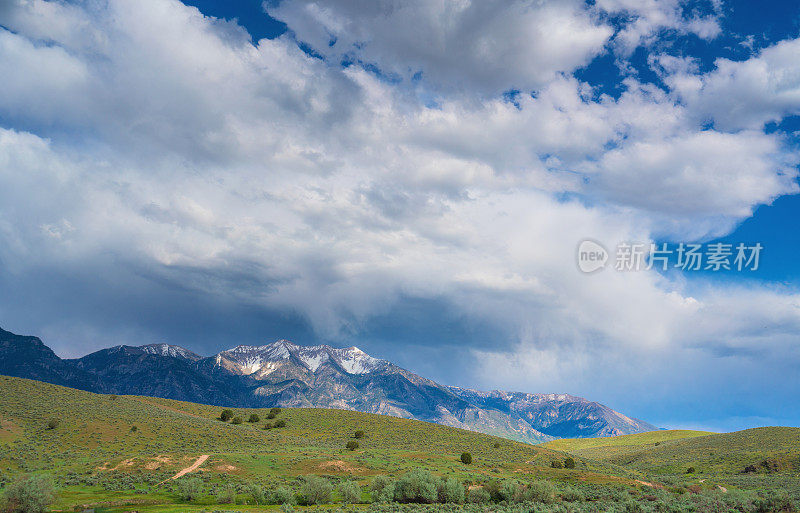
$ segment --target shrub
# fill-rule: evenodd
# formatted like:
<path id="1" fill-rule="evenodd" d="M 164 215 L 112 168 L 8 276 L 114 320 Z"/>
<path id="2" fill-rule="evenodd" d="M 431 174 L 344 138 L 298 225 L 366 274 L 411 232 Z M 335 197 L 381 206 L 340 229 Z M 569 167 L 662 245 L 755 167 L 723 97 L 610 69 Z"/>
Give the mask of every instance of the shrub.
<path id="1" fill-rule="evenodd" d="M 221 413 L 219 419 L 220 420 L 226 422 L 230 420 L 234 417 L 234 413 L 232 410 L 228 409 L 224 409 Z"/>
<path id="2" fill-rule="evenodd" d="M 517 495 L 518 489 L 517 485 L 512 481 L 493 481 L 487 486 L 487 490 L 493 500 L 498 502 L 514 500 Z"/>
<path id="3" fill-rule="evenodd" d="M 197 499 L 201 493 L 202 483 L 200 479 L 195 477 L 191 477 L 189 478 L 185 478 L 178 481 L 178 492 L 182 500 L 191 502 Z"/>
<path id="4" fill-rule="evenodd" d="M 273 493 L 272 498 L 272 502 L 276 504 L 295 504 L 295 496 L 291 489 L 284 486 L 280 486 Z"/>
<path id="5" fill-rule="evenodd" d="M 280 414 L 282 410 L 278 407 L 274 407 L 272 408 L 271 408 L 269 413 L 276 416 Z"/>
<path id="6" fill-rule="evenodd" d="M 347 441 L 346 448 L 351 451 L 355 451 L 359 446 L 359 443 L 355 440 Z"/>
<path id="7" fill-rule="evenodd" d="M 286 427 L 287 423 L 286 420 L 282 419 L 281 419 L 276 422 L 275 423 L 273 427 L 277 428 L 281 428 Z"/>
<path id="8" fill-rule="evenodd" d="M 568 486 L 561 491 L 560 495 L 563 500 L 567 502 L 582 502 L 586 499 L 582 491 L 572 486 Z"/>
<path id="9" fill-rule="evenodd" d="M 562 461 L 558 460 L 554 460 L 552 461 L 551 462 L 551 467 L 554 468 L 558 469 L 563 468 L 563 464 Z"/>
<path id="10" fill-rule="evenodd" d="M 333 490 L 331 483 L 326 478 L 310 475 L 305 477 L 301 492 L 305 500 L 306 504 L 311 505 L 328 503 Z"/>
<path id="11" fill-rule="evenodd" d="M 462 463 L 467 464 L 471 464 L 472 462 L 472 458 L 471 453 L 467 452 L 465 452 L 461 454 L 460 459 Z"/>
<path id="12" fill-rule="evenodd" d="M 267 422 L 263 427 L 264 430 L 269 430 L 273 428 L 273 424 L 269 422 Z"/>
<path id="13" fill-rule="evenodd" d="M 525 498 L 532 501 L 547 504 L 553 503 L 555 501 L 556 491 L 555 486 L 549 481 L 534 481 L 525 492 Z"/>
<path id="14" fill-rule="evenodd" d="M 248 422 L 252 423 L 256 423 L 260 421 L 260 416 L 254 413 L 250 415 L 248 419 Z"/>
<path id="15" fill-rule="evenodd" d="M 489 502 L 491 499 L 490 493 L 483 488 L 485 487 L 476 487 L 469 489 L 467 496 L 468 502 L 473 503 L 481 504 Z"/>
<path id="16" fill-rule="evenodd" d="M 218 504 L 230 504 L 234 503 L 236 495 L 235 490 L 232 485 L 228 484 L 223 486 L 216 492 L 216 500 Z"/>
<path id="17" fill-rule="evenodd" d="M 564 461 L 564 467 L 568 469 L 574 469 L 576 465 L 575 460 L 571 457 L 567 457 Z"/>
<path id="18" fill-rule="evenodd" d="M 441 480 L 438 487 L 437 494 L 439 502 L 444 503 L 462 503 L 464 500 L 464 487 L 456 478 L 447 478 Z"/>
<path id="19" fill-rule="evenodd" d="M 499 442 L 495 442 L 492 447 L 496 449 L 501 447 L 501 444 Z"/>
<path id="20" fill-rule="evenodd" d="M 243 422 L 242 418 L 237 416 L 238 417 L 234 417 L 231 421 L 232 424 L 238 425 L 243 423 Z"/>
<path id="21" fill-rule="evenodd" d="M 436 480 L 430 472 L 426 470 L 419 469 L 413 470 L 405 474 L 396 482 L 394 493 L 395 499 L 399 502 L 412 503 L 432 503 L 436 501 L 438 497 Z"/>
<path id="22" fill-rule="evenodd" d="M 346 481 L 339 486 L 339 492 L 342 496 L 343 502 L 352 504 L 359 503 L 361 499 L 361 489 L 357 482 L 353 481 Z"/>
<path id="23" fill-rule="evenodd" d="M 695 472 L 695 468 L 693 467 L 689 467 L 686 472 L 688 474 L 694 473 Z"/>
<path id="24" fill-rule="evenodd" d="M 276 414 L 272 413 L 268 413 L 267 415 L 267 419 L 274 419 L 276 416 Z"/>
<path id="25" fill-rule="evenodd" d="M 132 432 L 136 432 L 138 431 L 138 427 L 134 425 L 135 426 L 131 426 L 130 431 Z"/>
<path id="26" fill-rule="evenodd" d="M 248 488 L 248 490 L 253 499 L 254 504 L 259 505 L 264 505 L 269 503 L 266 491 L 263 487 L 255 483 L 251 483 Z"/>
<path id="27" fill-rule="evenodd" d="M 359 439 L 360 439 L 364 438 L 365 434 L 363 430 L 356 430 L 354 434 L 354 438 Z"/>
<path id="28" fill-rule="evenodd" d="M 59 425 L 60 421 L 56 419 L 51 419 L 47 424 L 47 429 L 52 430 L 56 429 Z"/>
<path id="29" fill-rule="evenodd" d="M 55 488 L 52 480 L 49 476 L 41 475 L 35 475 L 25 479 L 19 480 L 7 486 L 5 493 L 5 499 L 7 503 L 9 511 L 24 513 L 42 513 L 46 510 L 47 506 L 53 503 L 55 499 Z"/>
<path id="30" fill-rule="evenodd" d="M 394 481 L 386 476 L 377 476 L 371 484 L 370 489 L 372 496 L 374 502 L 390 502 L 394 500 L 395 486 Z"/>

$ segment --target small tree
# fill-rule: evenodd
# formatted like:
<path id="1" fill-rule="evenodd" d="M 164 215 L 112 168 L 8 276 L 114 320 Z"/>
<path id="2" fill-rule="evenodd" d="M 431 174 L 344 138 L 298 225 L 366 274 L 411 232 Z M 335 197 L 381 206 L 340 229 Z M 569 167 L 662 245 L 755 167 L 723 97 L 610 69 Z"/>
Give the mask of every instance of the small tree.
<path id="1" fill-rule="evenodd" d="M 328 503 L 333 490 L 333 486 L 326 478 L 310 475 L 305 477 L 301 492 L 307 504 L 311 505 Z"/>
<path id="2" fill-rule="evenodd" d="M 395 498 L 398 502 L 415 503 L 432 503 L 436 501 L 438 497 L 437 482 L 430 472 L 426 470 L 419 469 L 413 470 L 403 475 L 395 484 Z"/>
<path id="3" fill-rule="evenodd" d="M 134 425 L 132 427 L 131 425 L 130 431 L 132 432 L 136 432 L 138 431 L 138 427 Z"/>
<path id="4" fill-rule="evenodd" d="M 60 424 L 60 421 L 57 419 L 51 419 L 47 424 L 47 429 L 52 430 L 56 429 Z"/>
<path id="5" fill-rule="evenodd" d="M 260 416 L 254 413 L 250 415 L 248 419 L 248 422 L 252 423 L 256 423 L 260 421 Z"/>
<path id="6" fill-rule="evenodd" d="M 501 447 L 501 444 L 499 442 L 495 442 L 492 447 L 496 449 Z"/>
<path id="7" fill-rule="evenodd" d="M 274 425 L 275 428 L 281 428 L 286 427 L 287 423 L 286 420 L 282 419 L 281 419 L 277 421 L 276 421 Z"/>
<path id="8" fill-rule="evenodd" d="M 25 479 L 19 480 L 11 484 L 7 487 L 4 495 L 10 511 L 22 513 L 42 513 L 46 510 L 47 506 L 53 503 L 55 499 L 55 487 L 52 480 L 49 476 L 41 475 L 35 475 Z"/>
<path id="9" fill-rule="evenodd" d="M 471 453 L 467 452 L 463 452 L 465 453 L 462 453 L 460 458 L 461 462 L 468 465 L 472 463 L 472 458 Z"/>
<path id="10" fill-rule="evenodd" d="M 234 488 L 231 484 L 226 484 L 219 489 L 216 494 L 216 500 L 218 504 L 231 504 L 235 502 L 236 496 L 236 492 Z"/>
<path id="11" fill-rule="evenodd" d="M 344 503 L 355 504 L 361 502 L 361 489 L 357 482 L 353 481 L 346 481 L 339 486 L 339 492 L 341 495 Z"/>
<path id="12" fill-rule="evenodd" d="M 354 438 L 359 439 L 360 439 L 364 438 L 365 434 L 363 430 L 356 430 L 354 434 Z"/>
<path id="13" fill-rule="evenodd" d="M 264 424 L 263 429 L 265 430 L 269 430 L 273 428 L 273 424 L 269 422 L 268 422 Z"/>
<path id="14" fill-rule="evenodd" d="M 695 472 L 695 468 L 693 467 L 689 467 L 686 472 L 688 474 L 694 473 Z"/>
<path id="15" fill-rule="evenodd" d="M 576 465 L 575 460 L 571 457 L 567 457 L 564 461 L 564 467 L 568 469 L 574 469 Z"/>
<path id="16" fill-rule="evenodd" d="M 234 424 L 238 425 L 243 423 L 243 419 L 242 418 L 237 416 L 232 419 L 231 423 Z"/>
<path id="17" fill-rule="evenodd" d="M 469 490 L 467 497 L 468 502 L 472 503 L 476 503 L 480 504 L 490 502 L 491 498 L 490 494 L 482 487 L 476 487 Z"/>
<path id="18" fill-rule="evenodd" d="M 374 502 L 390 502 L 394 499 L 395 487 L 394 481 L 387 476 L 379 475 L 373 481 L 370 486 L 370 491 Z"/>
<path id="19" fill-rule="evenodd" d="M 226 422 L 230 420 L 234 417 L 234 412 L 230 409 L 224 409 L 221 413 L 219 419 L 220 420 L 224 422 Z"/>
<path id="20" fill-rule="evenodd" d="M 270 409 L 270 414 L 272 414 L 276 416 L 280 414 L 282 410 L 278 407 L 274 407 Z"/>
<path id="21" fill-rule="evenodd" d="M 354 451 L 359 448 L 359 444 L 356 440 L 347 441 L 346 448 L 351 451 Z"/>
<path id="22" fill-rule="evenodd" d="M 269 500 L 265 489 L 260 485 L 256 483 L 250 483 L 248 487 L 248 491 L 252 497 L 254 504 L 259 505 L 263 505 L 268 504 Z"/>
<path id="23" fill-rule="evenodd" d="M 202 483 L 200 479 L 195 477 L 191 477 L 178 480 L 178 492 L 182 500 L 189 502 L 196 500 L 200 495 L 202 487 Z"/>
<path id="24" fill-rule="evenodd" d="M 551 467 L 557 469 L 563 468 L 563 464 L 562 461 L 558 460 L 555 460 L 551 461 Z"/>

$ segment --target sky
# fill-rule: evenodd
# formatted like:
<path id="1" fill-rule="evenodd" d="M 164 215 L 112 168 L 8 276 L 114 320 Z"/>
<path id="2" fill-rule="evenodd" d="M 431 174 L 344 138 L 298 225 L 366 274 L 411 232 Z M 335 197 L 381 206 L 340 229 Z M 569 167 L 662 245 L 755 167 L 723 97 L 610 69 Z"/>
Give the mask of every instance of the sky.
<path id="1" fill-rule="evenodd" d="M 38 336 L 64 358 L 119 344 L 173 343 L 207 355 L 241 344 L 259 345 L 284 338 L 303 344 L 353 345 L 442 383 L 482 389 L 569 393 L 589 398 L 660 426 L 732 430 L 764 425 L 800 425 L 800 301 L 798 165 L 800 158 L 800 10 L 796 2 L 641 0 L 405 0 L 230 0 L 2 0 L 0 9 L 0 327 Z M 620 244 L 676 248 L 681 244 L 762 246 L 757 269 L 660 269 L 616 270 Z M 608 252 L 607 266 L 587 274 L 578 266 L 578 245 L 588 239 Z"/>

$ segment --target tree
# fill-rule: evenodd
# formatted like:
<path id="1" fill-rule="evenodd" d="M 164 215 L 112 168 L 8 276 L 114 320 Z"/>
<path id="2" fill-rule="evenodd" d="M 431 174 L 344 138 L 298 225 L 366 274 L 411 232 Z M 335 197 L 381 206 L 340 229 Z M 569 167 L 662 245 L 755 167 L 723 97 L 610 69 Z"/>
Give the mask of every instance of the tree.
<path id="1" fill-rule="evenodd" d="M 270 414 L 276 415 L 276 416 L 280 414 L 282 410 L 278 407 L 274 407 L 270 409 Z"/>
<path id="2" fill-rule="evenodd" d="M 361 489 L 357 482 L 353 481 L 346 481 L 339 486 L 339 492 L 342 496 L 343 502 L 351 504 L 355 504 L 360 502 L 361 498 Z"/>
<path id="3" fill-rule="evenodd" d="M 562 461 L 558 460 L 554 460 L 552 461 L 551 462 L 551 467 L 554 468 L 558 469 L 563 468 L 563 464 Z"/>
<path id="4" fill-rule="evenodd" d="M 260 421 L 260 416 L 254 413 L 249 416 L 248 422 L 252 423 L 256 423 Z"/>
<path id="5" fill-rule="evenodd" d="M 460 458 L 461 462 L 468 465 L 472 463 L 472 458 L 471 453 L 467 452 L 463 452 L 465 453 L 462 453 Z"/>
<path id="6" fill-rule="evenodd" d="M 47 429 L 52 430 L 56 429 L 59 426 L 60 422 L 58 419 L 53 419 L 49 421 L 47 425 Z"/>
<path id="7" fill-rule="evenodd" d="M 263 429 L 265 430 L 269 430 L 273 428 L 273 424 L 269 422 L 268 422 L 264 424 Z"/>
<path id="8" fill-rule="evenodd" d="M 234 417 L 234 412 L 230 409 L 224 409 L 221 413 L 219 419 L 220 420 L 224 422 L 226 422 L 230 420 Z"/>
<path id="9" fill-rule="evenodd" d="M 274 425 L 275 428 L 281 428 L 286 427 L 287 423 L 286 420 L 282 419 L 281 419 L 277 421 L 276 421 Z"/>
<path id="10" fill-rule="evenodd" d="M 365 434 L 363 430 L 356 430 L 354 434 L 354 438 L 359 439 L 360 439 L 364 438 Z"/>
<path id="11" fill-rule="evenodd" d="M 44 475 L 35 475 L 19 480 L 7 486 L 4 496 L 10 511 L 22 513 L 42 513 L 46 510 L 47 506 L 53 503 L 55 499 L 55 487 L 51 477 Z"/>
<path id="12" fill-rule="evenodd" d="M 231 484 L 224 485 L 217 491 L 216 496 L 217 503 L 222 504 L 231 504 L 235 502 L 236 496 L 236 491 Z"/>
<path id="13" fill-rule="evenodd" d="M 268 497 L 265 489 L 260 485 L 256 483 L 250 483 L 248 487 L 248 491 L 252 497 L 254 504 L 259 505 L 263 505 L 268 504 Z"/>
<path id="14" fill-rule="evenodd" d="M 138 431 L 138 427 L 134 425 L 132 427 L 131 425 L 130 431 L 132 432 L 136 432 Z"/>
<path id="15" fill-rule="evenodd" d="M 322 477 L 311 475 L 305 477 L 301 492 L 307 504 L 311 505 L 328 503 L 333 490 L 333 487 L 328 480 Z"/>
<path id="16" fill-rule="evenodd" d="M 499 442 L 495 442 L 492 447 L 496 449 L 501 447 L 501 444 Z"/>
<path id="17" fill-rule="evenodd" d="M 234 417 L 231 421 L 232 424 L 234 424 L 238 425 L 243 423 L 243 419 L 242 418 L 237 416 L 238 417 Z"/>
<path id="18" fill-rule="evenodd" d="M 575 460 L 571 457 L 567 457 L 564 461 L 564 467 L 568 469 L 574 469 L 576 465 Z"/>
<path id="19" fill-rule="evenodd" d="M 202 483 L 200 479 L 195 477 L 188 478 L 185 478 L 178 481 L 178 493 L 183 500 L 190 502 L 196 500 L 200 495 L 202 487 Z"/>
<path id="20" fill-rule="evenodd" d="M 689 467 L 686 472 L 688 474 L 694 473 L 695 472 L 695 468 L 693 467 Z"/>
<path id="21" fill-rule="evenodd" d="M 351 451 L 354 451 L 359 448 L 359 444 L 356 440 L 351 440 L 346 443 L 346 448 Z"/>

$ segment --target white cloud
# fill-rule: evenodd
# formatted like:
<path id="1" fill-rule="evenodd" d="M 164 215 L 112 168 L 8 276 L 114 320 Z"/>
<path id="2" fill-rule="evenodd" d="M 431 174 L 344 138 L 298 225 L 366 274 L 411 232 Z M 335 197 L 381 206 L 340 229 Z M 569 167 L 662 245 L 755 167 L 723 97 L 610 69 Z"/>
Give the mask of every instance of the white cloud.
<path id="1" fill-rule="evenodd" d="M 665 91 L 629 78 L 619 99 L 601 96 L 567 73 L 601 50 L 609 31 L 575 3 L 509 4 L 487 20 L 479 4 L 429 3 L 383 11 L 373 5 L 359 14 L 346 2 L 331 4 L 321 23 L 318 4 L 286 2 L 280 12 L 302 39 L 327 46 L 328 30 L 342 36 L 329 52 L 365 39 L 364 57 L 407 77 L 421 68 L 444 88 L 432 107 L 406 87 L 381 80 L 357 64 L 346 68 L 304 54 L 289 36 L 251 44 L 239 27 L 208 18 L 175 0 L 111 1 L 78 7 L 33 0 L 0 11 L 1 21 L 15 31 L 0 30 L 0 75 L 13 78 L 0 82 L 0 114 L 12 124 L 0 133 L 0 259 L 18 280 L 34 282 L 42 270 L 69 276 L 79 268 L 103 270 L 115 283 L 142 278 L 220 300 L 301 313 L 323 338 L 355 336 L 376 315 L 388 314 L 406 296 L 441 300 L 466 317 L 482 320 L 519 344 L 516 353 L 484 355 L 490 371 L 519 354 L 520 383 L 554 366 L 582 373 L 596 356 L 643 381 L 656 362 L 651 358 L 673 350 L 694 351 L 689 341 L 711 348 L 716 334 L 728 341 L 719 351 L 749 351 L 763 340 L 745 335 L 765 322 L 775 328 L 768 351 L 780 350 L 797 327 L 796 300 L 790 293 L 766 290 L 737 293 L 740 303 L 726 303 L 728 291 L 711 288 L 690 295 L 685 286 L 650 273 L 581 275 L 573 262 L 576 243 L 587 236 L 612 244 L 625 240 L 649 241 L 657 232 L 700 237 L 720 233 L 779 195 L 796 192 L 796 157 L 777 136 L 754 129 L 730 133 L 703 129 L 694 106 L 676 101 L 698 77 L 691 61 L 660 59 L 676 91 Z M 515 104 L 486 93 L 516 87 L 537 87 L 537 96 L 520 94 Z M 74 30 L 61 22 L 62 9 L 83 22 Z M 465 11 L 443 20 L 442 15 L 459 4 Z M 413 27 L 437 41 L 413 39 Z M 476 41 L 495 47 L 475 54 Z M 710 349 L 701 356 L 706 364 L 714 357 Z M 763 306 L 744 316 L 750 304 Z M 690 332 L 702 319 L 703 331 Z"/>

